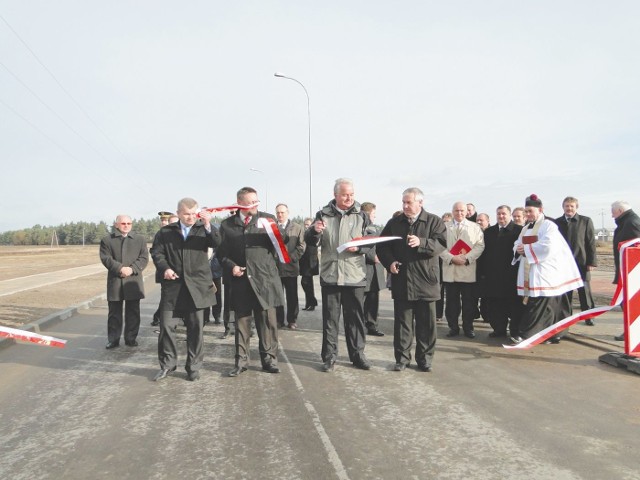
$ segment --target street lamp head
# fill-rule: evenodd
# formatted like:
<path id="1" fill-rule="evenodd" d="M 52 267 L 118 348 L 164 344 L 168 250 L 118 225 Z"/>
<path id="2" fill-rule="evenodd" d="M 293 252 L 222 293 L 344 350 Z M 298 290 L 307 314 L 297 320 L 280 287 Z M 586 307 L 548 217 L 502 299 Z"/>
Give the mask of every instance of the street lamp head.
<path id="1" fill-rule="evenodd" d="M 274 75 L 276 77 L 281 77 L 285 78 L 286 76 L 280 72 L 275 72 Z"/>

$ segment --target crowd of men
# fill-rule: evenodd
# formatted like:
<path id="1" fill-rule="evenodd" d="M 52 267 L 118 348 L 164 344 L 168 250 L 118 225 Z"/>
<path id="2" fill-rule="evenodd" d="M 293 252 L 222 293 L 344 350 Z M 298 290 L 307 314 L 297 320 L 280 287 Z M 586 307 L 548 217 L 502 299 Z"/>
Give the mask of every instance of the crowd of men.
<path id="1" fill-rule="evenodd" d="M 474 204 L 455 201 L 449 214 L 438 216 L 423 209 L 424 193 L 414 186 L 401 193 L 402 208 L 380 229 L 374 226 L 376 207 L 372 202 L 356 202 L 353 181 L 340 177 L 334 184 L 333 199 L 303 225 L 291 222 L 287 204 L 276 204 L 275 216 L 259 210 L 258 191 L 248 186 L 237 191 L 236 208 L 218 225 L 212 223 L 210 210 L 200 208 L 196 200 L 185 197 L 178 202 L 176 214 L 159 212 L 163 224 L 154 239 L 150 254 L 156 268 L 156 280 L 161 286 L 161 301 L 151 324 L 158 327 L 158 357 L 160 368 L 154 380 L 161 381 L 177 369 L 176 327 L 182 322 L 186 328 L 187 357 L 185 364 L 188 381 L 199 380 L 203 356 L 203 329 L 212 314 L 216 324 L 224 317 L 225 339 L 234 323 L 235 365 L 228 375 L 235 378 L 247 370 L 250 363 L 250 343 L 254 323 L 262 371 L 278 374 L 278 329 L 296 330 L 299 307 L 297 277 L 301 276 L 306 312 L 318 307 L 313 277 L 319 275 L 322 315 L 322 371 L 333 372 L 338 356 L 339 321 L 342 316 L 348 356 L 355 368 L 367 370 L 372 367 L 365 354 L 366 336 L 385 336 L 378 324 L 379 291 L 390 288 L 394 312 L 393 346 L 397 372 L 405 370 L 413 359 L 419 372 L 431 372 L 436 342 L 436 322 L 444 317 L 449 328 L 447 336 L 475 339 L 474 321 L 481 317 L 492 327 L 491 338 L 503 337 L 517 343 L 572 314 L 572 292 L 577 289 L 581 310 L 595 308 L 589 283 L 590 273 L 597 265 L 594 224 L 590 218 L 577 213 L 580 204 L 574 196 L 563 199 L 563 216 L 553 219 L 545 216 L 542 200 L 534 193 L 526 198 L 524 207 L 497 206 L 494 226 L 487 213 L 476 212 Z M 101 240 L 100 257 L 108 272 L 108 349 L 117 348 L 124 329 L 125 344 L 135 348 L 140 322 L 140 299 L 145 297 L 141 274 L 150 259 L 145 239 L 131 231 L 132 220 L 128 215 L 117 216 L 112 233 Z M 640 236 L 640 219 L 626 202 L 614 202 L 611 213 L 618 225 L 614 235 L 614 258 L 618 266 L 617 243 Z M 546 343 L 558 343 L 561 336 L 554 336 Z"/>

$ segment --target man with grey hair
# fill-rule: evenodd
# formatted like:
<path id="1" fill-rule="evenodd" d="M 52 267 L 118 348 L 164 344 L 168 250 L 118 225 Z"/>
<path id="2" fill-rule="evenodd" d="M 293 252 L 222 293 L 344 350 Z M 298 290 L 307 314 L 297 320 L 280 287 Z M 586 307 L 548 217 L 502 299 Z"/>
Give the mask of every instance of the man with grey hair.
<path id="1" fill-rule="evenodd" d="M 355 201 L 353 183 L 350 179 L 340 178 L 335 181 L 334 190 L 334 198 L 316 214 L 315 221 L 305 234 L 306 245 L 320 245 L 322 253 L 320 261 L 320 280 L 322 295 L 323 336 L 321 353 L 324 372 L 332 372 L 338 355 L 338 334 L 341 311 L 344 318 L 344 328 L 349 358 L 356 368 L 368 370 L 372 367 L 364 355 L 365 341 L 365 330 L 363 309 L 364 293 L 366 285 L 366 273 L 365 254 L 370 248 L 353 246 L 338 253 L 337 248 L 350 240 L 364 236 L 370 223 L 368 215 L 361 211 L 359 203 Z"/>
<path id="2" fill-rule="evenodd" d="M 444 222 L 437 216 L 426 212 L 423 207 L 423 191 L 414 187 L 405 190 L 402 195 L 403 214 L 390 218 L 380 236 L 398 236 L 402 239 L 381 243 L 377 246 L 379 259 L 392 276 L 391 287 L 394 304 L 394 337 L 395 371 L 403 371 L 410 363 L 415 321 L 415 336 L 416 340 L 415 359 L 419 371 L 431 372 L 436 340 L 436 302 L 441 298 L 439 255 L 446 249 L 446 228 Z"/>
<path id="3" fill-rule="evenodd" d="M 617 285 L 619 278 L 619 268 L 620 264 L 619 247 L 620 243 L 629 240 L 640 237 L 640 218 L 632 209 L 630 204 L 625 201 L 615 201 L 611 207 L 611 213 L 617 225 L 613 236 L 613 249 L 615 268 L 614 280 L 613 283 Z M 613 337 L 618 341 L 624 341 L 624 334 Z"/>
<path id="4" fill-rule="evenodd" d="M 126 215 L 118 215 L 115 220 L 113 232 L 102 239 L 100 245 L 100 260 L 108 270 L 107 283 L 108 317 L 107 323 L 108 329 L 108 338 L 107 349 L 118 348 L 123 329 L 123 304 L 124 306 L 124 339 L 127 346 L 138 346 L 137 339 L 140 322 L 140 299 L 144 298 L 144 286 L 142 272 L 146 267 L 149 259 L 146 238 L 142 235 L 133 233 L 131 216 Z"/>

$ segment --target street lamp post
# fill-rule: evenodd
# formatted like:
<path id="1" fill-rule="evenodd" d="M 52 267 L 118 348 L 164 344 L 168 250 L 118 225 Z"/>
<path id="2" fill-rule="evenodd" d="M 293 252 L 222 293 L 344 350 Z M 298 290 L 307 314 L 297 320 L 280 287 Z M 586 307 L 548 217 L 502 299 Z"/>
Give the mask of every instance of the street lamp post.
<path id="1" fill-rule="evenodd" d="M 313 219 L 313 212 L 312 189 L 312 174 L 311 151 L 311 133 L 310 110 L 310 101 L 308 93 L 306 87 L 298 80 L 294 78 L 285 75 L 279 72 L 274 73 L 275 77 L 288 79 L 295 82 L 300 85 L 303 89 L 307 98 L 308 127 L 308 157 L 309 179 L 309 217 Z"/>
<path id="2" fill-rule="evenodd" d="M 261 210 L 264 211 L 268 212 L 268 184 L 267 175 L 262 171 L 258 169 L 252 168 L 250 168 L 250 171 L 256 172 L 261 174 L 264 175 L 265 181 L 265 208 Z"/>

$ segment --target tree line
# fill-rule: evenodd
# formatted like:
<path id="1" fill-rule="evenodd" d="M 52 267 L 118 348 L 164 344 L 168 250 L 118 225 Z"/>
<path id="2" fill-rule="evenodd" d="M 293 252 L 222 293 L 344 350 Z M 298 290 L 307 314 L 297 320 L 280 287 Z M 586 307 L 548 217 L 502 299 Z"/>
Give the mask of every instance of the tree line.
<path id="1" fill-rule="evenodd" d="M 33 225 L 33 227 L 0 233 L 0 245 L 26 246 L 57 245 L 83 245 L 99 244 L 102 238 L 112 231 L 113 226 L 103 221 L 98 223 L 88 222 L 75 222 L 54 226 Z M 160 228 L 161 224 L 158 216 L 151 219 L 132 219 L 132 231 L 145 236 L 148 242 L 152 241 L 155 234 Z M 296 223 L 303 223 L 302 216 L 290 219 Z M 215 217 L 211 220 L 218 224 L 225 218 L 221 217 Z"/>

